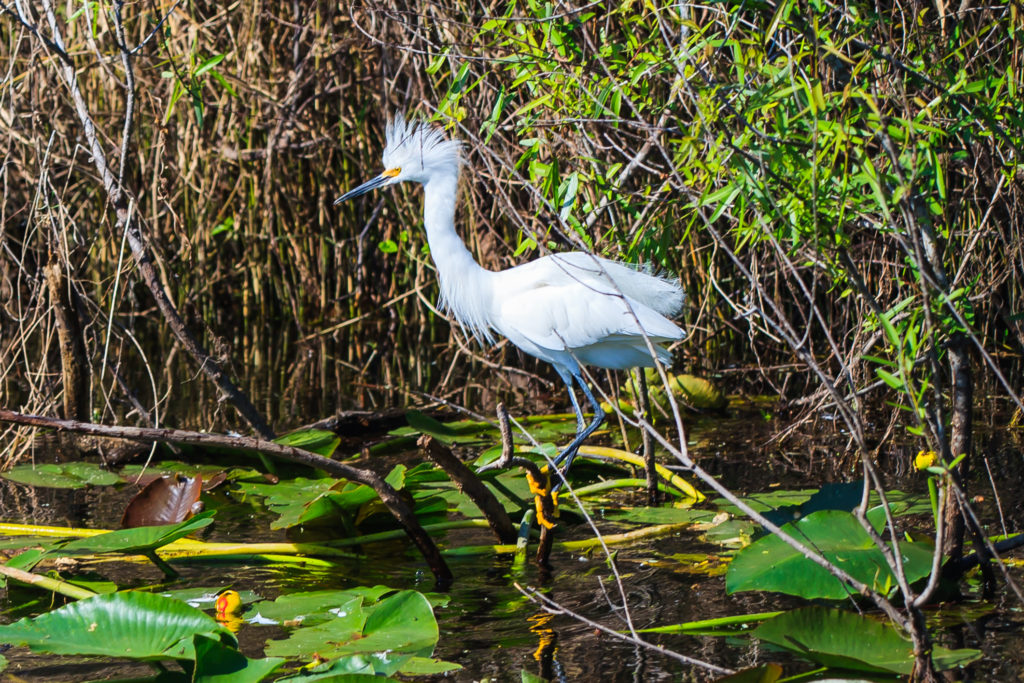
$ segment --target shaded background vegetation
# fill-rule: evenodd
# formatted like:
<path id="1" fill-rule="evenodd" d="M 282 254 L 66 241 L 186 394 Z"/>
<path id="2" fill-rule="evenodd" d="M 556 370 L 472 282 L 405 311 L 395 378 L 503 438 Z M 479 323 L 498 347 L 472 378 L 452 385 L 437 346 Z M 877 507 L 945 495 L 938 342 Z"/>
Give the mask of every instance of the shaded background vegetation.
<path id="1" fill-rule="evenodd" d="M 1021 286 L 1022 18 L 1014 1 L 960 8 L 918 3 L 761 2 L 698 6 L 635 2 L 466 4 L 442 2 L 328 3 L 68 3 L 56 8 L 67 49 L 111 164 L 124 164 L 126 188 L 162 281 L 189 326 L 278 430 L 348 408 L 372 409 L 442 400 L 487 413 L 498 399 L 532 409 L 548 398 L 547 372 L 508 346 L 482 350 L 433 311 L 437 288 L 422 234 L 418 188 L 404 187 L 350 206 L 332 207 L 335 196 L 378 171 L 383 125 L 392 112 L 419 111 L 467 143 L 459 229 L 485 266 L 500 269 L 554 249 L 585 248 L 679 274 L 689 296 L 683 322 L 692 334 L 676 351 L 678 369 L 719 376 L 730 391 L 778 393 L 810 417 L 890 402 L 910 411 L 886 410 L 882 426 L 904 424 L 932 439 L 949 423 L 949 348 L 963 348 L 983 385 L 1013 399 L 1019 388 Z M 0 224 L 0 402 L 29 412 L 60 413 L 62 387 L 55 311 L 42 273 L 45 263 L 62 263 L 69 276 L 89 367 L 88 404 L 96 421 L 130 423 L 159 405 L 158 423 L 217 429 L 245 427 L 170 334 L 119 235 L 53 51 L 35 37 L 52 33 L 39 7 L 4 6 L 0 29 L 3 206 Z M 119 7 L 134 58 L 136 124 L 124 159 L 119 149 L 127 95 L 113 17 Z"/>

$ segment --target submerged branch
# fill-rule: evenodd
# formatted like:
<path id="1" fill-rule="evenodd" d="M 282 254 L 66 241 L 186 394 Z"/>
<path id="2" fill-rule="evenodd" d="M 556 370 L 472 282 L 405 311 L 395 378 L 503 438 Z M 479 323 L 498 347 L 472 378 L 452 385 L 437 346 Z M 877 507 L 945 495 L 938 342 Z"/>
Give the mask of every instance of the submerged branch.
<path id="1" fill-rule="evenodd" d="M 491 491 L 475 473 L 453 454 L 451 450 L 429 435 L 422 435 L 417 443 L 434 463 L 446 472 L 461 492 L 468 496 L 484 515 L 490 527 L 501 544 L 515 543 L 517 536 L 517 531 L 504 508 Z"/>
<path id="2" fill-rule="evenodd" d="M 116 427 L 72 420 L 63 420 L 33 415 L 25 415 L 0 408 L 0 421 L 77 433 L 126 439 L 134 441 L 200 445 L 254 451 L 324 471 L 329 474 L 370 486 L 376 493 L 421 552 L 439 584 L 448 585 L 452 580 L 452 575 L 436 545 L 420 524 L 409 506 L 392 486 L 374 472 L 344 464 L 295 447 L 257 438 L 228 436 L 165 428 Z"/>

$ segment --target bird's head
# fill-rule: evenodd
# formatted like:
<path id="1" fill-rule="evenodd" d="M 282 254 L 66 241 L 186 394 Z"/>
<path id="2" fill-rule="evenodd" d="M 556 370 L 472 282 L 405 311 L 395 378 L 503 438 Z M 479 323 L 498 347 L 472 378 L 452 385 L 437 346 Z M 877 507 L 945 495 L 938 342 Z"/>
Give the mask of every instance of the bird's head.
<path id="1" fill-rule="evenodd" d="M 376 177 L 351 190 L 335 201 L 336 205 L 347 200 L 364 194 L 376 188 L 408 181 L 426 183 L 433 175 L 457 173 L 461 160 L 461 142 L 446 139 L 442 131 L 426 122 L 412 120 L 407 122 L 401 114 L 390 121 L 386 129 L 386 145 L 383 154 L 384 171 Z"/>

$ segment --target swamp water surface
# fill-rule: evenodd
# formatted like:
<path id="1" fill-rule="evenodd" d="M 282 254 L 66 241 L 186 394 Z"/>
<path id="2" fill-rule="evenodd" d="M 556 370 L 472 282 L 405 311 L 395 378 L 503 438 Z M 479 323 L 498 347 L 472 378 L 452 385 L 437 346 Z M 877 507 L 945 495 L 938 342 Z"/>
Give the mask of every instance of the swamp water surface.
<path id="1" fill-rule="evenodd" d="M 435 594 L 432 575 L 406 540 L 365 546 L 362 558 L 325 563 L 249 561 L 175 563 L 181 577 L 168 580 L 150 563 L 95 562 L 77 568 L 83 577 L 116 583 L 119 588 L 163 590 L 202 589 L 208 596 L 229 587 L 249 601 L 304 591 L 380 585 L 430 594 L 441 634 L 433 656 L 463 667 L 430 679 L 520 681 L 523 671 L 550 680 L 589 681 L 711 680 L 715 677 L 658 652 L 618 640 L 571 616 L 550 614 L 531 602 L 515 585 L 535 587 L 566 609 L 614 630 L 626 630 L 625 604 L 635 629 L 793 608 L 806 603 L 777 593 L 747 592 L 725 594 L 723 559 L 752 528 L 745 520 L 712 526 L 699 524 L 665 535 L 612 547 L 622 587 L 617 586 L 602 550 L 554 550 L 550 574 L 531 564 L 513 572 L 509 556 L 490 553 L 448 556 L 456 583 L 442 594 Z M 773 452 L 769 442 L 775 427 L 755 406 L 733 409 L 727 417 L 695 419 L 690 426 L 690 452 L 734 490 L 771 506 L 811 495 L 780 493 L 801 483 L 853 480 L 857 466 L 823 454 L 836 452 L 834 434 L 809 443 L 801 453 Z M 939 643 L 951 648 L 978 648 L 983 656 L 951 676 L 959 680 L 1017 680 L 1024 669 L 1020 608 L 1010 597 L 995 605 L 972 596 L 931 610 Z M 15 523 L 117 529 L 124 506 L 138 488 L 128 485 L 59 489 L 0 480 L 0 520 Z M 202 495 L 207 508 L 216 510 L 214 522 L 199 533 L 202 540 L 240 542 L 315 540 L 346 532 L 336 528 L 270 529 L 277 516 L 260 496 L 244 495 L 228 484 Z M 737 632 L 732 635 L 645 634 L 646 640 L 682 654 L 733 670 L 778 661 L 789 675 L 813 671 L 816 666 Z M 147 665 L 121 660 L 31 654 L 25 647 L 4 651 L 9 664 L 0 681 L 77 681 L 143 678 L 154 674 Z M 652 512 L 639 489 L 626 489 L 587 500 L 587 508 L 603 534 L 616 534 L 675 517 L 670 503 Z M 51 594 L 10 583 L 0 594 L 0 624 L 46 612 L 54 607 Z M 262 657 L 267 640 L 286 637 L 288 625 L 242 622 L 237 633 L 241 651 L 250 658 Z M 486 529 L 465 529 L 433 534 L 443 549 L 455 550 L 494 543 Z M 992 450 L 989 466 L 1004 476 L 1020 478 L 1019 450 L 1003 447 Z M 922 488 L 900 463 L 913 456 L 898 449 L 889 454 L 890 478 L 906 491 Z M 556 541 L 592 538 L 588 524 L 573 521 L 559 527 Z M 1020 528 L 1019 501 L 1002 501 L 1009 527 Z M 709 512 L 697 521 L 708 523 L 722 503 L 708 500 L 696 507 Z M 605 468 L 580 466 L 589 481 L 611 475 Z M 395 462 L 416 462 L 421 454 L 411 451 L 386 456 Z M 618 439 L 615 425 L 602 438 Z M 876 680 L 859 675 L 845 680 Z"/>

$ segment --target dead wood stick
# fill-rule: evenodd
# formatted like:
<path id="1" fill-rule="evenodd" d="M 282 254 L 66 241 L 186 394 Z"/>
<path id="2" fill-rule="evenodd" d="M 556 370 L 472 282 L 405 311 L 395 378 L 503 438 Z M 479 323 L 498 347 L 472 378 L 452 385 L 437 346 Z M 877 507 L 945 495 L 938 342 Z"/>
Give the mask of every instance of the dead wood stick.
<path id="1" fill-rule="evenodd" d="M 59 261 L 55 260 L 43 267 L 57 326 L 63 381 L 63 405 L 65 418 L 81 420 L 88 419 L 90 413 L 89 366 L 80 323 L 74 302 L 69 278 L 65 276 L 64 269 Z"/>
<path id="2" fill-rule="evenodd" d="M 258 438 L 230 436 L 164 428 L 118 427 L 18 413 L 0 408 L 0 421 L 77 433 L 119 438 L 137 441 L 201 445 L 256 451 L 289 461 L 322 470 L 329 474 L 371 486 L 425 558 L 439 585 L 449 585 L 452 580 L 452 574 L 436 545 L 421 525 L 409 506 L 392 486 L 374 472 L 335 461 L 298 448 Z"/>
<path id="3" fill-rule="evenodd" d="M 417 442 L 418 446 L 423 449 L 430 459 L 446 472 L 462 493 L 466 494 L 475 505 L 480 509 L 498 540 L 502 544 L 515 544 L 517 537 L 517 531 L 504 508 L 491 491 L 476 474 L 452 453 L 450 449 L 429 435 L 423 435 Z"/>

